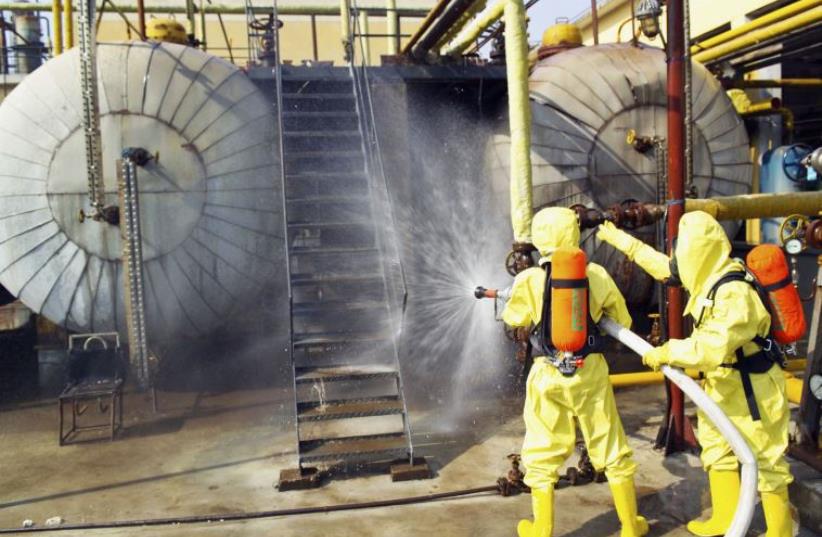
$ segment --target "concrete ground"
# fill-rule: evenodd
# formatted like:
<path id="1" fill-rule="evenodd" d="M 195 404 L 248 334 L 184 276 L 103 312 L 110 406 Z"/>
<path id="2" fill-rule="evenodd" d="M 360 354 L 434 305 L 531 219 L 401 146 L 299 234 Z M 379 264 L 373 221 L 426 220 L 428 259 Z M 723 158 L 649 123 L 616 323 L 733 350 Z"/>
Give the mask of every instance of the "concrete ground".
<path id="1" fill-rule="evenodd" d="M 126 404 L 126 431 L 117 441 L 90 442 L 57 447 L 55 404 L 49 402 L 0 406 L 0 528 L 19 527 L 23 520 L 32 519 L 38 526 L 56 515 L 71 523 L 241 512 L 389 499 L 491 485 L 507 471 L 506 455 L 518 451 L 523 431 L 516 398 L 502 404 L 473 404 L 461 420 L 436 425 L 441 412 L 415 413 L 415 441 L 421 454 L 433 457 L 436 479 L 392 484 L 387 474 L 335 480 L 316 490 L 281 493 L 274 488 L 280 469 L 293 466 L 293 434 L 285 421 L 290 403 L 282 390 L 261 389 L 218 393 L 160 393 L 160 413 L 152 415 L 144 395 L 131 395 Z M 488 493 L 436 503 L 249 521 L 74 532 L 78 535 L 144 535 L 178 537 L 193 535 L 245 536 L 265 534 L 282 536 L 381 535 L 515 536 L 516 520 L 530 516 L 530 496 L 501 497 Z M 640 467 L 637 479 L 641 512 L 651 520 L 651 535 L 689 536 L 682 525 L 707 505 L 706 481 L 696 456 L 678 455 L 665 459 L 650 448 L 665 403 L 662 387 L 648 387 L 618 391 L 618 404 Z M 607 483 L 563 488 L 556 493 L 555 536 L 618 536 L 620 527 L 611 504 Z M 758 512 L 750 535 L 765 532 L 762 517 Z M 815 535 L 803 529 L 797 535 Z"/>

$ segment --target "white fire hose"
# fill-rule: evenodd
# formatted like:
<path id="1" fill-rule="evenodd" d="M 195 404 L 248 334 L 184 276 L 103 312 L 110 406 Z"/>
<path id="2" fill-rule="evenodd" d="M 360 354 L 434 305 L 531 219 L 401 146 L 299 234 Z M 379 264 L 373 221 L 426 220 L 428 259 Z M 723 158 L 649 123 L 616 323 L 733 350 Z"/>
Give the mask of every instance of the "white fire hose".
<path id="1" fill-rule="evenodd" d="M 758 472 L 755 456 L 738 431 L 721 409 L 700 387 L 696 382 L 684 373 L 681 369 L 664 365 L 661 370 L 664 375 L 676 385 L 704 412 L 727 441 L 741 465 L 741 487 L 738 505 L 726 537 L 742 537 L 746 534 L 752 519 L 756 501 Z M 641 356 L 653 347 L 638 335 L 623 327 L 613 320 L 603 316 L 598 324 L 600 328 Z"/>

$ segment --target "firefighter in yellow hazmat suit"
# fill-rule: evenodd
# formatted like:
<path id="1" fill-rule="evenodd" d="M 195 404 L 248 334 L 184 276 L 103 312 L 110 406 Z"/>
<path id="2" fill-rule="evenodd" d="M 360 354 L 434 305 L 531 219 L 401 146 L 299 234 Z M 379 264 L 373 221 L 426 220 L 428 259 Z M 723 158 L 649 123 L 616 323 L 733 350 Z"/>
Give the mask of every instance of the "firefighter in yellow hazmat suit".
<path id="1" fill-rule="evenodd" d="M 756 291 L 748 282 L 736 280 L 716 285 L 723 276 L 745 268 L 730 258 L 731 245 L 722 227 L 709 215 L 703 212 L 693 212 L 682 216 L 673 260 L 607 222 L 600 227 L 598 237 L 614 246 L 658 280 L 666 280 L 675 275 L 690 295 L 684 311 L 695 319 L 694 331 L 687 339 L 671 340 L 645 354 L 642 361 L 656 370 L 663 364 L 700 369 L 706 374 L 704 389 L 734 423 L 756 455 L 759 472 L 758 484 L 767 523 L 767 537 L 792 537 L 792 528 L 787 489 L 792 479 L 784 454 L 788 445 L 789 410 L 783 372 L 772 363 L 765 364 L 764 372 L 751 372 L 745 380 L 737 364 L 762 354 L 762 346 L 754 341 L 768 337 L 771 319 Z M 688 530 L 701 537 L 723 535 L 729 527 L 738 502 L 740 483 L 737 460 L 721 434 L 703 414 L 699 412 L 697 437 L 702 448 L 701 459 L 708 474 L 713 512 L 708 521 L 691 521 Z M 747 390 L 742 384 L 749 381 Z"/>
<path id="2" fill-rule="evenodd" d="M 647 521 L 637 514 L 637 505 L 633 478 L 636 468 L 620 421 L 608 375 L 608 367 L 602 354 L 588 354 L 581 368 L 570 375 L 563 374 L 544 357 L 536 357 L 528 377 L 526 400 L 523 413 L 526 429 L 522 450 L 522 460 L 526 470 L 525 481 L 531 488 L 534 521 L 522 520 L 518 527 L 519 537 L 551 537 L 553 525 L 553 496 L 559 468 L 573 452 L 576 437 L 574 417 L 578 420 L 592 462 L 596 470 L 605 471 L 614 499 L 615 507 L 622 526 L 621 537 L 640 537 L 649 531 Z M 532 327 L 550 321 L 542 319 L 543 296 L 547 274 L 545 269 L 556 249 L 562 247 L 579 247 L 580 233 L 576 213 L 566 208 L 548 208 L 536 213 L 532 223 L 532 241 L 541 254 L 540 267 L 529 268 L 516 276 L 510 298 L 502 314 L 505 323 L 514 327 Z M 630 327 L 631 319 L 622 296 L 611 278 L 601 266 L 591 263 L 587 267 L 589 291 L 589 313 L 595 322 L 605 313 L 624 326 Z"/>

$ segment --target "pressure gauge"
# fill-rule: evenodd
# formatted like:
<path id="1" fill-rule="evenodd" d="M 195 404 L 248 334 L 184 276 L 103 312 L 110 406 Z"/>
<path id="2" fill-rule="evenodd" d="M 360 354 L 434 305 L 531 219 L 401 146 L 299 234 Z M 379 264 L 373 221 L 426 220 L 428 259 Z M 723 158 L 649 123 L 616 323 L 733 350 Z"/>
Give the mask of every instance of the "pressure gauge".
<path id="1" fill-rule="evenodd" d="M 803 245 L 801 240 L 797 239 L 790 239 L 785 244 L 785 249 L 789 254 L 794 255 L 801 253 L 803 249 Z"/>
<path id="2" fill-rule="evenodd" d="M 816 399 L 822 401 L 822 375 L 815 375 L 810 378 L 809 385 L 810 390 Z"/>

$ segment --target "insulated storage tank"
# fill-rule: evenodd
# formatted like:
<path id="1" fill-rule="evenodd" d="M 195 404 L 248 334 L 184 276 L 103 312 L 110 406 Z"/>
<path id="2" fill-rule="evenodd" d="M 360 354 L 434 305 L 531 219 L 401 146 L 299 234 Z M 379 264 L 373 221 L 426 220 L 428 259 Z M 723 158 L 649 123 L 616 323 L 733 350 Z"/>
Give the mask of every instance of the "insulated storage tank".
<path id="1" fill-rule="evenodd" d="M 572 49 L 541 60 L 533 69 L 529 79 L 532 120 L 533 201 L 535 210 L 551 205 L 568 206 L 580 204 L 596 208 L 606 208 L 630 199 L 648 202 L 657 201 L 657 163 L 665 161 L 665 156 L 652 147 L 641 152 L 627 143 L 628 130 L 634 130 L 639 136 L 664 140 L 667 136 L 666 60 L 660 49 L 639 46 L 612 44 Z M 693 62 L 693 155 L 694 184 L 700 197 L 742 194 L 751 192 L 751 167 L 748 154 L 748 138 L 743 124 L 718 81 L 699 63 Z M 630 302 L 641 303 L 649 298 L 652 287 L 650 278 L 611 247 L 602 247 L 591 231 L 584 235 L 588 257 L 607 267 Z M 495 190 L 501 196 L 508 196 L 509 164 L 509 140 L 507 134 L 498 134 L 491 141 L 489 165 Z M 654 238 L 654 227 L 642 229 L 637 235 L 652 244 Z M 725 226 L 731 236 L 739 227 L 734 223 Z"/>
<path id="2" fill-rule="evenodd" d="M 142 147 L 157 158 L 138 172 L 143 247 L 145 293 L 149 338 L 154 341 L 201 335 L 225 323 L 234 313 L 255 303 L 262 288 L 269 285 L 284 266 L 281 192 L 271 105 L 242 71 L 226 61 L 189 47 L 165 43 L 99 44 L 97 54 L 102 138 L 105 205 L 118 205 L 116 161 L 125 147 Z M 88 195 L 78 49 L 74 49 L 52 60 L 29 76 L 0 104 L 0 283 L 33 310 L 73 331 L 125 330 L 121 232 L 117 226 L 78 218 L 79 212 L 92 213 Z"/>

